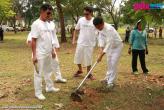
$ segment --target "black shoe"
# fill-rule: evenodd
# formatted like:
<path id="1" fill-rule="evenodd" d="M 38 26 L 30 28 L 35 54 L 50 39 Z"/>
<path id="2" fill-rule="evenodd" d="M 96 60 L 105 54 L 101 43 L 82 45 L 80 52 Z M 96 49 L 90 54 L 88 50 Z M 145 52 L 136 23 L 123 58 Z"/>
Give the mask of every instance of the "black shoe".
<path id="1" fill-rule="evenodd" d="M 150 72 L 144 72 L 145 76 L 146 75 L 150 74 Z"/>
<path id="2" fill-rule="evenodd" d="M 80 77 L 80 75 L 84 72 L 80 71 L 77 71 L 74 75 L 74 77 Z"/>

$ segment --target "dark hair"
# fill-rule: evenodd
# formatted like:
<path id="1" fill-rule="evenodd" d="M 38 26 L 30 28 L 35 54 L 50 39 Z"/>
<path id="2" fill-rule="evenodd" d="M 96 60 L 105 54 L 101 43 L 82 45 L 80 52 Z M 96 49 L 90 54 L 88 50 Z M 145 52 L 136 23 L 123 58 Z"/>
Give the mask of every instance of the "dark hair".
<path id="1" fill-rule="evenodd" d="M 89 12 L 92 13 L 93 13 L 93 8 L 89 6 L 88 6 L 84 8 L 84 10 Z"/>
<path id="2" fill-rule="evenodd" d="M 101 24 L 105 23 L 104 22 L 103 18 L 99 16 L 97 17 L 95 17 L 93 21 L 93 23 L 95 26 Z"/>
<path id="3" fill-rule="evenodd" d="M 44 4 L 40 7 L 40 11 L 42 11 L 53 10 L 52 6 L 48 4 Z"/>

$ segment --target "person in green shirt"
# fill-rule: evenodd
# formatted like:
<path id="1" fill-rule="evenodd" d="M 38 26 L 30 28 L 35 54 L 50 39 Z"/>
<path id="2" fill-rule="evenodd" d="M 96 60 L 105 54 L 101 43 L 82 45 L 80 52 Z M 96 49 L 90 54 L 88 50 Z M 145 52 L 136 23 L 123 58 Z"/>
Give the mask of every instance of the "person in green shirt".
<path id="1" fill-rule="evenodd" d="M 140 74 L 138 73 L 137 64 L 138 55 L 139 57 L 141 66 L 144 74 L 148 74 L 149 71 L 148 70 L 146 66 L 145 59 L 145 54 L 148 54 L 148 46 L 147 37 L 147 33 L 146 31 L 141 28 L 143 28 L 142 26 L 142 22 L 143 21 L 139 20 L 136 25 L 136 26 L 131 33 L 129 41 L 130 45 L 128 52 L 130 55 L 132 52 L 132 68 L 133 74 Z"/>

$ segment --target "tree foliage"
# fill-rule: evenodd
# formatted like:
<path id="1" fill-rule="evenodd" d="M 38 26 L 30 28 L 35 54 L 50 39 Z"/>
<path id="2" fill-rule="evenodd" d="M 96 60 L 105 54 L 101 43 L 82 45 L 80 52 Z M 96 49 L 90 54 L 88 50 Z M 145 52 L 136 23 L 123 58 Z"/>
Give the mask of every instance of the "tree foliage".
<path id="1" fill-rule="evenodd" d="M 0 0 L 0 24 L 1 24 L 3 20 L 7 19 L 15 15 L 14 11 L 12 9 L 12 4 L 11 0 Z"/>
<path id="2" fill-rule="evenodd" d="M 164 1 L 162 0 L 128 0 L 130 1 L 126 1 L 124 6 L 123 9 L 122 13 L 123 15 L 123 22 L 127 24 L 134 24 L 137 20 L 142 19 L 146 22 L 144 23 L 149 23 L 154 22 L 158 24 L 161 24 L 162 23 L 162 19 L 164 19 L 164 10 L 158 9 L 142 10 L 135 11 L 133 8 L 133 4 L 136 3 L 144 2 L 149 4 L 152 3 L 161 3 Z"/>
<path id="3" fill-rule="evenodd" d="M 116 2 L 116 0 L 114 0 L 112 3 L 112 0 L 96 0 L 95 3 L 96 5 L 101 11 L 103 13 L 106 15 L 110 15 L 110 16 L 112 19 L 114 25 L 117 31 L 120 22 L 121 16 L 122 2 L 124 2 L 124 0 L 122 0 L 120 4 L 119 3 L 119 8 L 115 8 Z"/>

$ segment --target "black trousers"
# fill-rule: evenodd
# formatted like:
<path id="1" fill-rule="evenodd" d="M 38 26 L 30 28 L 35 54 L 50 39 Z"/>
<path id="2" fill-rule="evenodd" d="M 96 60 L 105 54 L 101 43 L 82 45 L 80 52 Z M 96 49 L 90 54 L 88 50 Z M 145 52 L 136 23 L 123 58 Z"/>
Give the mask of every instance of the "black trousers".
<path id="1" fill-rule="evenodd" d="M 0 35 L 0 41 L 3 41 L 3 35 Z"/>
<path id="2" fill-rule="evenodd" d="M 149 72 L 148 71 L 147 67 L 146 69 L 145 58 L 145 50 L 137 50 L 133 49 L 132 52 L 132 68 L 133 72 L 134 72 L 138 71 L 137 66 L 137 62 L 138 56 L 139 56 L 141 67 L 143 71 L 143 73 Z"/>
<path id="3" fill-rule="evenodd" d="M 125 36 L 125 42 L 127 42 L 128 44 L 129 40 L 129 36 Z"/>

